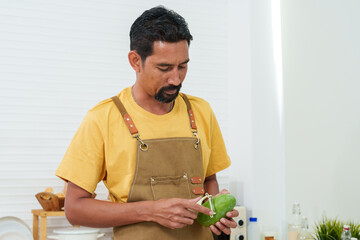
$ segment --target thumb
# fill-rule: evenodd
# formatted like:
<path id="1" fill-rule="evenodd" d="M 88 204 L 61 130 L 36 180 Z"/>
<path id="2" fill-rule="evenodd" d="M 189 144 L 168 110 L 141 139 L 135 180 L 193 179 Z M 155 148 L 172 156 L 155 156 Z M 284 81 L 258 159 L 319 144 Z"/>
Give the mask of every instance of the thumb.
<path id="1" fill-rule="evenodd" d="M 230 194 L 230 192 L 226 189 L 222 189 L 220 193 L 221 194 Z"/>

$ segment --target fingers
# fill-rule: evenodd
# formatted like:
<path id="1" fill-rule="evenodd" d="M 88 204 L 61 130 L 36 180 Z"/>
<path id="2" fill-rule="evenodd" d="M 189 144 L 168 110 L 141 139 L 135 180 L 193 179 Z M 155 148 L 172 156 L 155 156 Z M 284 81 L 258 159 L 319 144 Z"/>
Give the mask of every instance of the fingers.
<path id="1" fill-rule="evenodd" d="M 164 226 L 172 229 L 181 228 L 185 227 L 185 226 L 193 224 L 195 219 L 197 218 L 197 213 L 193 211 L 197 211 L 200 210 L 207 213 L 210 212 L 210 209 L 196 204 L 196 200 L 198 200 L 201 198 L 189 199 L 184 199 L 175 198 L 171 199 L 165 199 L 157 200 L 155 203 L 156 208 L 153 221 L 158 223 Z"/>
<path id="2" fill-rule="evenodd" d="M 222 189 L 220 192 L 215 195 L 216 196 L 223 194 L 230 194 L 230 192 L 226 189 Z"/>
<path id="3" fill-rule="evenodd" d="M 220 221 L 215 224 L 218 229 L 228 235 L 230 234 L 231 230 Z"/>
<path id="4" fill-rule="evenodd" d="M 221 233 L 221 232 L 218 228 L 213 225 L 211 225 L 210 228 L 213 233 L 219 236 Z"/>
<path id="5" fill-rule="evenodd" d="M 218 221 L 215 225 L 211 225 L 210 228 L 213 233 L 217 235 L 220 235 L 222 231 L 223 232 L 228 235 L 230 235 L 231 231 L 231 228 L 235 228 L 237 226 L 236 222 L 232 219 L 229 219 L 221 218 L 219 222 Z"/>
<path id="6" fill-rule="evenodd" d="M 167 219 L 162 219 L 164 220 L 159 220 L 158 222 L 159 224 L 169 228 L 171 229 L 175 229 L 182 228 L 186 226 L 186 224 L 175 222 L 171 221 L 170 223 Z"/>
<path id="7" fill-rule="evenodd" d="M 204 214 L 208 215 L 212 215 L 213 213 L 210 209 L 201 205 L 196 204 L 196 201 L 192 201 L 195 199 L 190 199 L 192 200 L 187 200 L 187 203 L 185 203 L 185 207 L 194 211 L 203 213 Z M 199 200 L 200 199 L 196 198 L 197 199 Z"/>
<path id="8" fill-rule="evenodd" d="M 174 216 L 180 216 L 186 218 L 192 219 L 196 219 L 197 217 L 197 213 L 188 209 L 187 209 L 184 207 L 180 208 L 177 208 L 174 210 L 173 211 Z"/>
<path id="9" fill-rule="evenodd" d="M 220 193 L 221 194 L 230 194 L 230 192 L 226 189 L 222 189 Z"/>
<path id="10" fill-rule="evenodd" d="M 189 218 L 185 217 L 177 216 L 172 216 L 170 219 L 171 223 L 172 223 L 176 224 L 172 226 L 175 228 L 184 227 L 187 225 L 190 225 L 194 223 L 194 219 Z"/>
<path id="11" fill-rule="evenodd" d="M 233 210 L 226 213 L 226 215 L 228 218 L 232 218 L 237 217 L 239 216 L 239 212 L 235 209 L 233 209 Z"/>
<path id="12" fill-rule="evenodd" d="M 232 211 L 227 212 L 226 216 L 230 219 L 225 218 L 221 218 L 220 221 L 215 224 L 216 225 L 211 225 L 210 228 L 213 233 L 217 235 L 220 235 L 222 231 L 223 232 L 228 235 L 231 233 L 231 228 L 235 228 L 237 227 L 237 223 L 231 218 L 239 216 L 239 212 L 237 210 L 233 209 Z"/>
<path id="13" fill-rule="evenodd" d="M 182 228 L 188 225 L 192 225 L 194 223 L 194 219 L 185 217 L 178 215 L 174 215 L 169 218 L 164 218 L 162 222 L 164 223 L 159 222 L 160 224 L 165 226 L 171 228 L 171 229 Z"/>
<path id="14" fill-rule="evenodd" d="M 221 218 L 220 221 L 225 227 L 230 228 L 235 228 L 237 227 L 237 223 L 232 219 Z"/>

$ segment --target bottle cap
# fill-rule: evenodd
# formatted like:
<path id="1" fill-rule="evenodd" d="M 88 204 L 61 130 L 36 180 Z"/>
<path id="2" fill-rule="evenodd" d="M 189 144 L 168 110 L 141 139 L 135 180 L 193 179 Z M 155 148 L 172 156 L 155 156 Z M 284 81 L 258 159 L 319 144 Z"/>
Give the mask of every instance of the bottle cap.
<path id="1" fill-rule="evenodd" d="M 257 222 L 257 218 L 255 217 L 250 217 L 249 220 L 251 222 Z"/>
<path id="2" fill-rule="evenodd" d="M 346 225 L 344 225 L 343 228 L 345 230 L 350 230 L 350 226 Z"/>
<path id="3" fill-rule="evenodd" d="M 264 233 L 264 237 L 276 237 L 277 233 L 276 235 L 276 232 L 264 232 L 263 235 Z"/>

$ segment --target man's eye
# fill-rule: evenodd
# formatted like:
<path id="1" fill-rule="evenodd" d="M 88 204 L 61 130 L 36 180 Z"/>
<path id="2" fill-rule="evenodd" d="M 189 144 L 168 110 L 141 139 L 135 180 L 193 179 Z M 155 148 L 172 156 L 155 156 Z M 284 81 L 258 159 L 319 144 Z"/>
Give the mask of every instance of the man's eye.
<path id="1" fill-rule="evenodd" d="M 170 68 L 168 67 L 166 68 L 158 68 L 159 70 L 165 72 L 170 70 Z"/>
<path id="2" fill-rule="evenodd" d="M 180 66 L 177 68 L 181 69 L 185 69 L 187 67 L 185 66 Z"/>

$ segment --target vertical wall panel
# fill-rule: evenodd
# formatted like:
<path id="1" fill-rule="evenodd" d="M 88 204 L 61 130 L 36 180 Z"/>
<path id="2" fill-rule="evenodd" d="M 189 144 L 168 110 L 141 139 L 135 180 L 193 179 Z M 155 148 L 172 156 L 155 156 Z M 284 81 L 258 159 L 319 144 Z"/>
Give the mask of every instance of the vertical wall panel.
<path id="1" fill-rule="evenodd" d="M 360 221 L 359 209 L 360 195 L 358 189 L 359 184 L 360 154 L 359 146 L 360 140 L 360 110 L 359 106 L 360 72 L 359 64 L 360 60 L 360 34 L 359 21 L 360 1 L 350 0 L 341 2 L 333 0 L 309 1 L 281 1 L 282 9 L 284 72 L 284 91 L 286 154 L 286 197 L 287 215 L 290 219 L 292 203 L 298 200 L 302 205 L 302 213 L 307 216 L 311 223 L 319 220 L 324 216 L 346 220 Z"/>

